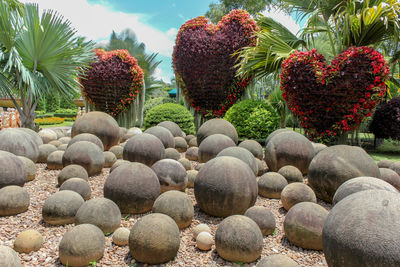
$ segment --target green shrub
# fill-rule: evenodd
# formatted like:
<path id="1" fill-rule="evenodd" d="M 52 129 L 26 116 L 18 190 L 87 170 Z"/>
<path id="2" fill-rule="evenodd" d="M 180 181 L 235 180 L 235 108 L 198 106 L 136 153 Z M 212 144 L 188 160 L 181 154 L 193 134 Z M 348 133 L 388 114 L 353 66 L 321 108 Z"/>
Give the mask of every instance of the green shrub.
<path id="1" fill-rule="evenodd" d="M 60 108 L 60 100 L 58 94 L 55 93 L 53 94 L 46 95 L 46 105 L 45 103 L 46 108 L 46 112 L 53 112 Z"/>
<path id="2" fill-rule="evenodd" d="M 146 116 L 147 112 L 154 107 L 163 104 L 168 103 L 172 103 L 175 101 L 171 98 L 167 97 L 156 97 L 158 98 L 153 98 L 148 100 L 145 102 L 144 107 L 143 116 Z"/>
<path id="3" fill-rule="evenodd" d="M 69 118 L 74 117 L 76 116 L 78 111 L 76 107 L 75 109 L 58 109 L 54 112 L 54 116 L 56 117 Z"/>
<path id="4" fill-rule="evenodd" d="M 226 113 L 224 119 L 229 120 L 236 129 L 238 133 L 239 139 L 263 139 L 267 138 L 270 133 L 279 128 L 279 116 L 275 110 L 268 102 L 264 101 L 248 99 L 237 103 L 232 106 Z"/>
<path id="5" fill-rule="evenodd" d="M 145 129 L 154 126 L 163 121 L 169 120 L 174 122 L 178 124 L 182 130 L 187 134 L 195 134 L 194 119 L 192 115 L 185 107 L 178 104 L 170 103 L 160 105 L 156 106 L 148 111 L 144 119 L 144 125 Z"/>

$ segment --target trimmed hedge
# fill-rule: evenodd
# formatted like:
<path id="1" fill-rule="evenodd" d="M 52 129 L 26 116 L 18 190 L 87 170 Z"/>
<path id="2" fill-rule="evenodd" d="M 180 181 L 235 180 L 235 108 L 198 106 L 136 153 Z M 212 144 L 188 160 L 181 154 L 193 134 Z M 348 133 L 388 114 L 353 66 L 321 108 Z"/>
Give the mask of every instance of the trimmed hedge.
<path id="1" fill-rule="evenodd" d="M 372 123 L 371 121 L 370 128 L 371 132 L 378 138 L 391 138 L 395 140 L 400 140 L 400 97 L 396 97 L 389 101 L 390 102 L 380 104 L 377 108 L 373 116 Z"/>
<path id="2" fill-rule="evenodd" d="M 143 116 L 145 116 L 149 110 L 156 106 L 167 103 L 173 103 L 174 101 L 174 99 L 167 97 L 156 97 L 158 98 L 153 98 L 146 101 L 144 105 L 143 112 Z"/>

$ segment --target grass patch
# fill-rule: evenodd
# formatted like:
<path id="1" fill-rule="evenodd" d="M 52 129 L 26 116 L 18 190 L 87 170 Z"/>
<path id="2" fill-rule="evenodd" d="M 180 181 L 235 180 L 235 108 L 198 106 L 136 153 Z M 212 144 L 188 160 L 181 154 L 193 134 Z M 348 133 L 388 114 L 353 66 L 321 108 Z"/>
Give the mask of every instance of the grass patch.
<path id="1" fill-rule="evenodd" d="M 42 125 L 39 127 L 43 128 L 56 127 L 71 126 L 72 126 L 74 122 L 72 121 L 64 121 L 63 123 L 59 124 L 46 125 Z"/>

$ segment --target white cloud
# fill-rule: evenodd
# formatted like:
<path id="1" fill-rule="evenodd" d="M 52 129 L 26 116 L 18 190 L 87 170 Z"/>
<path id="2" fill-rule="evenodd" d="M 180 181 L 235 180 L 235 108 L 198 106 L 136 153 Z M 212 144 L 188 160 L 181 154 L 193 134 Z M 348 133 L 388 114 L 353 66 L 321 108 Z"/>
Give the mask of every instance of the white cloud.
<path id="1" fill-rule="evenodd" d="M 165 74 L 164 74 L 162 69 L 158 67 L 155 69 L 154 76 L 157 79 L 163 80 L 163 81 L 168 83 L 168 81 L 169 83 L 171 78 L 169 77 Z"/>
<path id="2" fill-rule="evenodd" d="M 283 25 L 287 28 L 293 33 L 296 34 L 299 32 L 300 28 L 300 27 L 291 16 L 285 13 L 281 10 L 277 9 L 273 8 L 275 9 L 268 11 L 267 10 L 261 13 L 265 16 L 268 17 L 269 17 L 274 19 Z"/>

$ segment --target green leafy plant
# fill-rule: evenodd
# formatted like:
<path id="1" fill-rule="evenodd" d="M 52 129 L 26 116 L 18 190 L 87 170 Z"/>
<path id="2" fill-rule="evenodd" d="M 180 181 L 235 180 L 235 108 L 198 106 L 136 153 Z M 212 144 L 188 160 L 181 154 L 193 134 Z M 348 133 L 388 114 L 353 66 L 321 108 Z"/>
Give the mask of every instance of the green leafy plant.
<path id="1" fill-rule="evenodd" d="M 144 105 L 144 112 L 143 110 L 144 116 L 145 116 L 149 110 L 156 106 L 167 103 L 171 103 L 175 101 L 171 98 L 167 97 L 156 97 L 158 98 L 153 98 L 146 101 Z"/>
<path id="2" fill-rule="evenodd" d="M 273 236 L 277 234 L 277 229 L 274 229 L 273 233 L 271 235 Z"/>
<path id="3" fill-rule="evenodd" d="M 98 265 L 97 264 L 97 262 L 96 261 L 93 261 L 89 262 L 89 265 L 94 266 Z"/>

